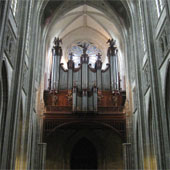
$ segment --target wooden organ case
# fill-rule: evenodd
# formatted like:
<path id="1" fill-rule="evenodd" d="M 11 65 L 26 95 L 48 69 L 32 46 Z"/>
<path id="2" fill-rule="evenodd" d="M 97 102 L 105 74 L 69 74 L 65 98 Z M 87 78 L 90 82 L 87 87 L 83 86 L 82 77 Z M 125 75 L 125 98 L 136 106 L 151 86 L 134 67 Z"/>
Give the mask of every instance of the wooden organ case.
<path id="1" fill-rule="evenodd" d="M 49 82 L 49 86 L 48 90 L 45 90 L 44 93 L 45 113 L 43 115 L 43 124 L 44 136 L 47 136 L 58 128 L 62 128 L 69 124 L 86 124 L 93 123 L 97 125 L 97 123 L 102 124 L 115 130 L 121 135 L 124 141 L 126 137 L 126 118 L 124 108 L 126 97 L 126 92 L 121 90 L 120 85 L 120 80 L 118 71 L 117 58 L 117 54 L 118 50 L 115 46 L 115 41 L 112 39 L 108 40 L 109 46 L 107 55 L 109 59 L 109 63 L 106 69 L 102 71 L 102 66 L 101 55 L 97 53 L 97 58 L 94 69 L 89 63 L 89 57 L 86 52 L 89 47 L 85 44 L 82 45 L 83 52 L 80 58 L 80 63 L 78 68 L 75 68 L 75 64 L 72 58 L 74 54 L 71 53 L 67 65 L 68 69 L 66 70 L 64 69 L 62 64 L 60 64 L 62 54 L 62 50 L 60 46 L 61 40 L 55 37 L 54 44 L 52 51 L 53 55 L 53 60 L 51 74 Z"/>

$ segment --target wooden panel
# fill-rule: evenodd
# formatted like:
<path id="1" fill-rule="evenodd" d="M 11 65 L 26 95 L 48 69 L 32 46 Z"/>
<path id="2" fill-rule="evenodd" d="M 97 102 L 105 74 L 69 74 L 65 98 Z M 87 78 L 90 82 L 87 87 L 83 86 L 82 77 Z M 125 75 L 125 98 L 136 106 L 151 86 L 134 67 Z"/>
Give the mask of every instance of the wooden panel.
<path id="1" fill-rule="evenodd" d="M 70 101 L 68 95 L 68 91 L 66 90 L 60 90 L 59 93 L 51 92 L 49 91 L 45 93 L 47 93 L 45 99 L 45 105 L 48 106 L 72 106 L 72 101 Z"/>
<path id="2" fill-rule="evenodd" d="M 99 92 L 101 95 L 101 97 L 99 101 L 99 106 L 102 107 L 113 107 L 122 106 L 123 102 L 123 99 L 121 94 L 117 95 L 113 95 L 110 91 L 102 91 L 101 93 Z"/>

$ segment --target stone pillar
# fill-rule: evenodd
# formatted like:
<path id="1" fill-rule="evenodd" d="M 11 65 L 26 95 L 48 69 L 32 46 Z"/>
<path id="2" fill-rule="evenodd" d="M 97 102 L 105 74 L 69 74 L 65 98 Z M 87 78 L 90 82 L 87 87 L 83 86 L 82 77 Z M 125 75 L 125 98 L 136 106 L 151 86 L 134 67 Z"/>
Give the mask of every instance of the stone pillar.
<path id="1" fill-rule="evenodd" d="M 131 170 L 133 166 L 132 165 L 131 149 L 131 143 L 124 143 L 123 146 L 123 156 L 124 166 L 124 170 Z"/>
<path id="2" fill-rule="evenodd" d="M 87 97 L 88 93 L 87 95 L 88 85 L 88 65 L 89 59 L 88 55 L 87 55 L 85 50 L 83 50 L 83 53 L 81 57 L 82 71 L 82 111 L 87 112 L 88 108 L 86 107 L 88 106 Z"/>
<path id="3" fill-rule="evenodd" d="M 44 170 L 45 168 L 46 156 L 46 152 L 47 144 L 45 143 L 41 143 L 37 144 L 39 145 L 39 168 L 40 170 Z"/>
<path id="4" fill-rule="evenodd" d="M 110 43 L 110 47 L 108 49 L 107 55 L 109 58 L 110 65 L 111 77 L 111 86 L 112 92 L 119 89 L 119 84 L 118 69 L 118 54 L 117 56 L 118 50 L 116 46 L 115 48 L 115 45 L 116 41 L 112 39 L 110 40 L 109 38 L 108 43 Z"/>
<path id="5" fill-rule="evenodd" d="M 60 63 L 62 54 L 62 50 L 60 46 L 61 41 L 62 42 L 59 38 L 55 38 L 54 41 L 54 45 L 52 51 L 52 58 L 53 56 L 52 64 L 52 68 L 51 83 L 51 90 L 55 90 L 57 92 L 59 88 L 60 71 Z"/>

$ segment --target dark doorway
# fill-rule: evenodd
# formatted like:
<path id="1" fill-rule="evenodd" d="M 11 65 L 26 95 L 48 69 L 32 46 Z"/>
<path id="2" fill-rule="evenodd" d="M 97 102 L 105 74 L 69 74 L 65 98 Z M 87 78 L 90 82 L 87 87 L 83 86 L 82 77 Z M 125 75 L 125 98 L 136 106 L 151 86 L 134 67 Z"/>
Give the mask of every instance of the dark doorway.
<path id="1" fill-rule="evenodd" d="M 83 138 L 76 143 L 74 147 L 71 154 L 71 169 L 97 169 L 97 154 L 96 150 L 94 146 L 88 139 L 84 138 Z"/>

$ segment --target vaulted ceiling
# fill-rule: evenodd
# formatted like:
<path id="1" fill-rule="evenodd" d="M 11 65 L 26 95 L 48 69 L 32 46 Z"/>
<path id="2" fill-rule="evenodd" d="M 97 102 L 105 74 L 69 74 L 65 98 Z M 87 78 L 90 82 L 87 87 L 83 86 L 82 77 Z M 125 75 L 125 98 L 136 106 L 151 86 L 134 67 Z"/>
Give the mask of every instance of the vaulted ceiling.
<path id="1" fill-rule="evenodd" d="M 97 1 L 93 5 L 90 0 L 85 2 L 76 0 L 78 1 L 67 1 L 61 4 L 61 1 L 49 1 L 44 9 L 44 13 L 42 23 L 46 29 L 45 28 L 46 34 L 46 41 L 47 57 L 51 56 L 50 55 L 53 44 L 54 37 L 58 37 L 62 39 L 63 43 L 62 46 L 63 52 L 62 63 L 67 62 L 68 58 L 68 49 L 71 45 L 77 41 L 81 41 L 85 40 L 91 42 L 97 46 L 103 53 L 102 58 L 103 62 L 106 64 L 108 60 L 107 55 L 108 44 L 106 44 L 108 39 L 113 38 L 117 40 L 117 46 L 119 50 L 119 66 L 123 75 L 125 65 L 124 64 L 124 50 L 125 46 L 124 39 L 124 29 L 125 31 L 129 24 L 128 14 L 123 4 L 119 1 L 114 1 L 114 3 L 110 3 L 110 1 Z M 84 2 L 78 5 L 77 6 L 76 2 Z"/>

